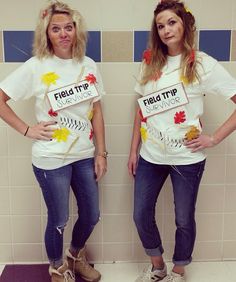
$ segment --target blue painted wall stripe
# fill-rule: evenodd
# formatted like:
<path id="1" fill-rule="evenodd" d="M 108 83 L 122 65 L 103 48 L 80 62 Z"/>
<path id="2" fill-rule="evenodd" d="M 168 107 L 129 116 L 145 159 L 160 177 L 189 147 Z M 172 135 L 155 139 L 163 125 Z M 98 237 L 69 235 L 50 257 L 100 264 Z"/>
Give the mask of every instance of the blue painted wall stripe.
<path id="1" fill-rule="evenodd" d="M 30 58 L 32 54 L 33 31 L 3 31 L 3 37 L 4 59 L 5 62 L 23 62 Z M 231 35 L 231 30 L 199 30 L 199 49 L 205 52 L 220 61 L 230 61 Z M 97 62 L 101 62 L 101 31 L 89 31 L 88 33 L 89 35 L 86 54 L 90 57 Z M 149 31 L 134 31 L 134 55 L 133 62 L 140 62 L 142 59 L 142 53 L 147 47 Z"/>

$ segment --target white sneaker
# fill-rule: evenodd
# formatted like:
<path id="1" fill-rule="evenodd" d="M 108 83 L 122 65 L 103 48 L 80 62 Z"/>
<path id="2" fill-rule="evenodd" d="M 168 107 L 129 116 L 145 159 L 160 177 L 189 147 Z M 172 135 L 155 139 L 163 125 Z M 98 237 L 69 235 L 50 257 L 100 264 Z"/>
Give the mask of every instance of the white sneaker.
<path id="1" fill-rule="evenodd" d="M 172 271 L 171 273 L 164 278 L 163 282 L 186 282 L 185 275 L 181 275 L 176 273 Z"/>
<path id="2" fill-rule="evenodd" d="M 166 264 L 164 264 L 164 268 L 161 270 L 156 270 L 152 271 L 153 265 L 152 267 L 152 264 L 147 267 L 147 268 L 143 270 L 142 274 L 134 281 L 137 282 L 148 282 L 150 281 L 155 282 L 163 280 L 167 275 L 167 269 Z"/>

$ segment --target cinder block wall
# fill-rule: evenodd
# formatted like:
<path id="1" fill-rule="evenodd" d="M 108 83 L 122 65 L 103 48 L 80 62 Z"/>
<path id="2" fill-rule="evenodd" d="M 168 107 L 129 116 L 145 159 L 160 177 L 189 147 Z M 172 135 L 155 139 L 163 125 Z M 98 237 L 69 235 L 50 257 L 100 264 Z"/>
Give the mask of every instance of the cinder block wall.
<path id="1" fill-rule="evenodd" d="M 88 243 L 88 247 L 91 260 L 99 262 L 124 261 L 142 261 L 147 260 L 132 221 L 133 197 L 133 183 L 127 172 L 127 164 L 136 97 L 133 89 L 142 51 L 145 47 L 153 11 L 157 2 L 153 0 L 100 0 L 96 1 L 88 0 L 66 0 L 70 4 L 80 10 L 86 20 L 90 36 L 87 53 L 99 64 L 107 94 L 103 102 L 106 130 L 107 148 L 110 154 L 108 160 L 109 168 L 107 174 L 100 184 L 101 219 Z M 11 262 L 37 262 L 46 261 L 43 241 L 46 212 L 39 188 L 34 178 L 31 167 L 31 142 L 17 133 L 0 120 L 0 224 L 1 228 L 0 241 L 0 263 Z M 198 229 L 194 260 L 223 260 L 236 258 L 236 176 L 235 172 L 236 160 L 236 134 L 232 134 L 228 139 L 214 149 L 210 149 L 205 173 L 200 189 L 196 215 Z M 236 77 L 236 2 L 232 0 L 219 1 L 211 0 L 187 0 L 187 6 L 197 18 L 199 48 L 214 56 Z M 37 14 L 44 1 L 20 0 L 10 0 L 1 2 L 0 21 L 0 80 L 30 57 L 32 33 L 35 27 Z M 157 217 L 163 238 L 166 258 L 171 260 L 174 241 L 173 199 L 169 180 L 160 195 L 157 207 Z M 206 132 L 212 132 L 236 107 L 232 104 L 215 95 L 205 98 L 205 113 L 203 121 Z M 34 121 L 33 100 L 11 104 L 18 114 L 32 125 Z M 71 198 L 71 216 L 65 234 L 65 243 L 69 244 L 72 225 L 75 219 L 76 206 L 72 195 Z"/>

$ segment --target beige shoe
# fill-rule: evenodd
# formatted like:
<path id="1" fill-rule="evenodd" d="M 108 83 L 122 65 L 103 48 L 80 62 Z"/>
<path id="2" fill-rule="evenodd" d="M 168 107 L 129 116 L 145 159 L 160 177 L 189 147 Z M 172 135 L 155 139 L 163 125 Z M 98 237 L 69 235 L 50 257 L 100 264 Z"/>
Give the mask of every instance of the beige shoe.
<path id="1" fill-rule="evenodd" d="M 182 275 L 179 274 L 172 271 L 171 273 L 164 278 L 163 282 L 186 282 L 186 278 L 184 274 Z"/>
<path id="2" fill-rule="evenodd" d="M 100 280 L 101 276 L 101 274 L 88 263 L 86 259 L 85 252 L 85 248 L 81 249 L 77 257 L 73 257 L 68 248 L 65 252 L 66 253 L 69 269 L 73 271 L 75 273 L 79 274 L 84 280 L 92 282 L 96 282 Z"/>
<path id="3" fill-rule="evenodd" d="M 50 266 L 49 269 L 49 273 L 51 277 L 51 282 L 75 282 L 75 277 L 71 270 L 68 269 L 68 265 L 67 260 L 64 264 L 57 269 L 54 268 Z"/>

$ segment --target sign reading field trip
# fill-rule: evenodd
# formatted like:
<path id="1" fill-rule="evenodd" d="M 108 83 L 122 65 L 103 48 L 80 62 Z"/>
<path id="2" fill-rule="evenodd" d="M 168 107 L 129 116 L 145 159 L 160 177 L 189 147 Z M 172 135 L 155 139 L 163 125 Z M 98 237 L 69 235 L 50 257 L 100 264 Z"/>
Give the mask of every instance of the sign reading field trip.
<path id="1" fill-rule="evenodd" d="M 75 85 L 75 83 L 50 91 L 47 95 L 53 111 L 57 111 L 65 108 L 69 106 L 75 105 L 77 104 L 96 97 L 99 95 L 95 85 L 94 83 L 90 83 L 85 80 L 84 80 L 77 83 Z"/>
<path id="2" fill-rule="evenodd" d="M 138 102 L 142 112 L 143 117 L 148 117 L 174 108 L 177 107 L 184 105 L 188 103 L 188 99 L 185 92 L 184 87 L 182 83 L 179 83 L 168 87 L 156 92 L 154 92 L 143 97 L 138 99 Z"/>

